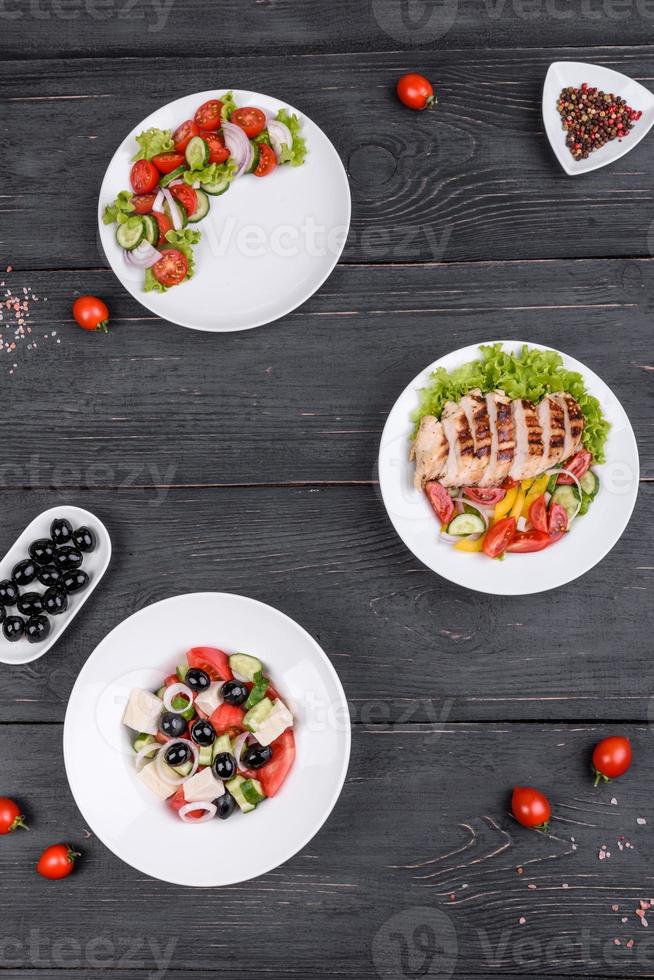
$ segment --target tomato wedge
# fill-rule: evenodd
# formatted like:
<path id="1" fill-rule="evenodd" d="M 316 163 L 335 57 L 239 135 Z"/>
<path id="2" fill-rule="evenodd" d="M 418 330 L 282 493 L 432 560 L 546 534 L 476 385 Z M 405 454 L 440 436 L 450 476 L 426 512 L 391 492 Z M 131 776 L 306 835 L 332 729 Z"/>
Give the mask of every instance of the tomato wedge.
<path id="1" fill-rule="evenodd" d="M 548 533 L 548 516 L 545 495 L 541 493 L 532 503 L 529 509 L 529 520 L 533 528 L 538 531 L 544 533 Z"/>
<path id="2" fill-rule="evenodd" d="M 266 144 L 259 145 L 259 161 L 254 171 L 254 176 L 259 177 L 263 177 L 269 175 L 277 166 L 277 159 L 274 150 Z"/>
<path id="3" fill-rule="evenodd" d="M 152 162 L 147 160 L 139 160 L 133 165 L 130 176 L 130 180 L 133 190 L 137 195 L 151 193 L 157 186 L 160 176 L 159 172 Z"/>
<path id="4" fill-rule="evenodd" d="M 592 461 L 592 455 L 587 449 L 580 449 L 565 465 L 565 469 L 567 470 L 579 479 L 586 473 L 590 466 Z M 562 484 L 567 485 L 574 484 L 575 480 L 570 475 L 563 473 L 559 473 L 557 480 L 557 484 Z"/>
<path id="5" fill-rule="evenodd" d="M 178 154 L 183 154 L 188 144 L 193 137 L 199 135 L 200 129 L 194 120 L 187 120 L 178 127 L 173 134 L 173 139 L 175 150 Z"/>
<path id="6" fill-rule="evenodd" d="M 172 809 L 177 813 L 185 806 L 188 804 L 184 794 L 184 787 L 180 786 L 173 796 L 168 799 L 168 802 Z M 194 819 L 200 819 L 205 815 L 206 811 L 204 810 L 199 810 L 195 811 L 189 811 L 186 815 Z"/>
<path id="7" fill-rule="evenodd" d="M 229 665 L 229 658 L 227 654 L 218 648 L 206 647 L 195 647 L 187 652 L 187 661 L 190 667 L 203 669 L 210 677 L 214 681 L 228 681 L 233 679 L 233 674 Z"/>
<path id="8" fill-rule="evenodd" d="M 220 133 L 202 132 L 201 136 L 207 144 L 209 148 L 209 163 L 215 163 L 219 164 L 224 162 L 228 159 L 230 155 L 229 151 L 225 145 L 223 137 Z"/>
<path id="9" fill-rule="evenodd" d="M 162 174 L 168 174 L 180 166 L 185 163 L 185 158 L 183 153 L 171 152 L 164 152 L 153 157 L 152 162 Z"/>
<path id="10" fill-rule="evenodd" d="M 164 681 L 164 685 L 166 688 L 178 683 L 179 683 L 179 679 L 177 674 L 171 674 L 166 677 Z"/>
<path id="11" fill-rule="evenodd" d="M 517 532 L 507 546 L 506 551 L 510 553 L 528 553 L 542 550 L 551 544 L 552 540 L 548 534 L 537 530 L 530 530 L 525 532 Z"/>
<path id="12" fill-rule="evenodd" d="M 165 214 L 161 212 L 152 212 L 152 213 L 156 220 L 159 228 L 159 240 L 158 244 L 161 245 L 166 244 L 166 240 L 165 236 L 167 232 L 173 229 L 173 224 L 171 219 Z"/>
<path id="13" fill-rule="evenodd" d="M 491 558 L 497 558 L 506 551 L 508 546 L 516 534 L 516 521 L 515 517 L 507 517 L 500 520 L 489 529 L 484 537 L 483 550 L 486 555 Z"/>
<path id="14" fill-rule="evenodd" d="M 437 481 L 429 481 L 425 487 L 425 492 L 429 501 L 441 524 L 447 524 L 452 517 L 455 507 L 454 501 L 445 487 Z"/>
<path id="15" fill-rule="evenodd" d="M 197 125 L 201 130 L 210 131 L 214 131 L 220 128 L 222 121 L 222 116 L 223 102 L 217 99 L 213 99 L 207 101 L 200 106 L 195 113 L 194 120 Z"/>
<path id="16" fill-rule="evenodd" d="M 245 713 L 241 707 L 224 703 L 214 710 L 210 717 L 210 722 L 218 735 L 233 731 L 239 732 L 243 730 L 243 720 Z"/>
<path id="17" fill-rule="evenodd" d="M 506 490 L 501 488 L 490 488 L 464 487 L 463 492 L 472 502 L 482 505 L 494 505 L 503 499 L 506 495 Z"/>
<path id="18" fill-rule="evenodd" d="M 156 193 L 149 193 L 147 194 L 134 195 L 131 199 L 135 214 L 148 214 L 152 211 L 152 207 L 156 198 Z"/>
<path id="19" fill-rule="evenodd" d="M 230 117 L 230 121 L 244 130 L 249 139 L 253 139 L 262 132 L 266 125 L 266 117 L 263 111 L 254 107 L 243 107 L 235 110 Z"/>
<path id="20" fill-rule="evenodd" d="M 156 279 L 164 286 L 169 287 L 180 284 L 186 277 L 188 270 L 188 261 L 185 255 L 177 249 L 169 248 L 164 251 L 161 258 L 152 267 L 152 272 Z"/>
<path id="21" fill-rule="evenodd" d="M 550 509 L 548 525 L 548 530 L 549 536 L 552 542 L 561 538 L 568 528 L 568 516 L 566 510 L 560 504 L 554 503 Z"/>
<path id="22" fill-rule="evenodd" d="M 258 771 L 258 778 L 267 797 L 272 797 L 278 792 L 286 778 L 295 760 L 296 750 L 294 735 L 292 729 L 287 729 L 281 736 L 272 743 L 273 757 L 267 764 Z"/>
<path id="23" fill-rule="evenodd" d="M 191 217 L 195 212 L 197 208 L 197 194 L 193 187 L 184 183 L 182 184 L 176 184 L 170 187 L 171 192 L 174 198 L 182 204 L 188 216 Z"/>

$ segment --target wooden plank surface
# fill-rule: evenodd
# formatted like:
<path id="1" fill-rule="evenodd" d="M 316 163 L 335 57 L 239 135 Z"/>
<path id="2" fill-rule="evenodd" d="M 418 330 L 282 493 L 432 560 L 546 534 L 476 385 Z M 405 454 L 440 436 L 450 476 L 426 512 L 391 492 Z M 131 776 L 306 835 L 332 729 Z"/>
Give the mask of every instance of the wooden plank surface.
<path id="1" fill-rule="evenodd" d="M 584 58 L 585 50 L 563 49 L 472 52 L 452 50 L 424 53 L 423 64 L 442 96 L 434 113 L 410 113 L 398 103 L 391 88 L 406 66 L 405 56 L 389 53 L 286 58 L 85 59 L 5 62 L 0 69 L 6 131 L 13 135 L 4 152 L 5 171 L 13 189 L 3 200 L 3 243 L 15 268 L 88 268 L 106 264 L 97 244 L 96 209 L 99 183 L 115 149 L 132 127 L 166 101 L 223 84 L 284 95 L 285 100 L 311 116 L 333 140 L 349 171 L 354 206 L 352 227 L 343 258 L 349 262 L 395 262 L 626 256 L 650 256 L 652 139 L 642 141 L 624 160 L 579 179 L 567 178 L 551 153 L 543 129 L 540 107 L 543 79 L 552 60 Z M 594 49 L 593 60 L 647 82 L 654 76 L 654 47 Z M 57 166 L 43 166 L 38 148 L 52 145 Z"/>
<path id="2" fill-rule="evenodd" d="M 649 898 L 652 884 L 644 868 L 651 830 L 652 735 L 647 727 L 617 726 L 632 739 L 637 763 L 630 777 L 594 791 L 588 767 L 589 753 L 604 727 L 517 725 L 442 725 L 398 727 L 391 733 L 355 726 L 351 772 L 330 821 L 305 850 L 265 878 L 227 888 L 205 890 L 195 896 L 190 914 L 188 890 L 155 882 L 125 866 L 89 834 L 66 787 L 61 756 L 61 726 L 3 726 L 2 786 L 23 803 L 33 830 L 15 834 L 3 842 L 3 881 L 7 900 L 3 910 L 3 964 L 33 972 L 98 964 L 124 971 L 122 977 L 170 964 L 174 976 L 209 975 L 245 967 L 249 976 L 321 977 L 327 974 L 346 977 L 407 976 L 398 969 L 404 936 L 416 968 L 415 929 L 429 927 L 441 950 L 438 977 L 473 977 L 534 975 L 651 976 L 652 941 L 635 914 L 640 899 Z M 553 805 L 552 837 L 519 828 L 507 813 L 512 785 L 531 780 L 537 771 Z M 76 876 L 54 887 L 33 874 L 33 862 L 47 842 L 63 839 L 77 845 L 85 854 Z M 597 859 L 603 844 L 611 857 Z"/>
<path id="3" fill-rule="evenodd" d="M 372 487 L 294 488 L 99 492 L 70 494 L 3 492 L 1 499 L 5 516 L 0 547 L 3 551 L 35 514 L 59 501 L 85 505 L 105 521 L 113 538 L 114 558 L 106 578 L 59 644 L 43 659 L 20 669 L 0 665 L 4 720 L 62 721 L 69 692 L 83 663 L 105 634 L 127 616 L 149 603 L 180 593 L 206 590 L 239 592 L 269 602 L 300 622 L 322 644 L 342 679 L 353 720 L 367 726 L 410 725 L 423 721 L 522 719 L 648 719 L 654 682 L 649 621 L 653 574 L 649 530 L 654 520 L 654 486 L 644 483 L 633 519 L 615 549 L 591 572 L 560 590 L 529 597 L 500 598 L 474 593 L 452 585 L 422 567 L 399 542 Z"/>
<path id="4" fill-rule="evenodd" d="M 651 311 L 654 301 L 654 260 L 613 260 L 580 262 L 476 263 L 405 268 L 340 267 L 313 300 L 278 324 L 240 334 L 210 336 L 161 322 L 126 295 L 111 273 L 15 273 L 4 279 L 15 296 L 27 288 L 41 299 L 31 305 L 32 333 L 9 353 L 0 353 L 0 379 L 12 396 L 0 467 L 0 486 L 214 485 L 374 480 L 379 441 L 386 417 L 402 389 L 436 358 L 455 348 L 501 336 L 549 344 L 578 358 L 605 380 L 624 404 L 638 438 L 643 476 L 653 478 Z M 108 300 L 114 320 L 109 336 L 84 334 L 70 322 L 70 305 L 76 290 L 95 292 Z M 55 421 L 44 425 L 43 402 L 57 406 Z"/>

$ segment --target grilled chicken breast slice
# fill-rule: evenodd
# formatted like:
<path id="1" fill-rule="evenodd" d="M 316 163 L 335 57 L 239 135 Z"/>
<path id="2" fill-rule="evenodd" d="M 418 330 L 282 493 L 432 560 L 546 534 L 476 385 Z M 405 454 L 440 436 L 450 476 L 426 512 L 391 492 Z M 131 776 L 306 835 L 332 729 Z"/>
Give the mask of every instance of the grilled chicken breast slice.
<path id="1" fill-rule="evenodd" d="M 565 439 L 565 412 L 561 405 L 554 397 L 546 395 L 538 406 L 538 418 L 541 426 L 544 450 L 543 459 L 543 469 L 548 469 L 558 464 L 563 458 Z"/>
<path id="2" fill-rule="evenodd" d="M 498 487 L 508 475 L 514 458 L 515 443 L 514 436 L 514 425 L 511 407 L 511 400 L 503 392 L 496 391 L 486 394 L 486 402 L 491 440 L 488 464 L 479 483 L 480 487 Z"/>
<path id="3" fill-rule="evenodd" d="M 414 484 L 417 489 L 422 489 L 426 483 L 432 480 L 439 480 L 446 467 L 449 451 L 449 445 L 441 423 L 433 416 L 427 415 L 421 419 L 418 431 L 410 452 L 410 459 L 415 459 L 416 465 Z"/>
<path id="4" fill-rule="evenodd" d="M 580 406 L 573 397 L 563 391 L 551 396 L 563 409 L 565 420 L 565 438 L 562 457 L 562 462 L 570 458 L 580 447 L 582 439 L 585 421 Z"/>
<path id="5" fill-rule="evenodd" d="M 479 389 L 473 389 L 462 398 L 460 404 L 464 411 L 473 437 L 474 453 L 475 458 L 469 472 L 471 485 L 477 485 L 482 478 L 489 462 L 491 447 L 491 438 L 490 423 L 486 400 Z"/>
<path id="6" fill-rule="evenodd" d="M 461 406 L 450 401 L 445 404 L 441 419 L 443 429 L 449 444 L 449 450 L 446 468 L 440 482 L 447 487 L 465 486 L 470 484 L 470 475 L 477 463 L 474 450 L 474 440 L 466 414 Z"/>
<path id="7" fill-rule="evenodd" d="M 544 468 L 543 461 L 544 451 L 542 431 L 536 407 L 532 402 L 526 399 L 517 399 L 512 402 L 512 408 L 515 431 L 515 453 L 513 462 L 508 475 L 515 480 L 521 480 L 531 478 L 542 472 Z"/>

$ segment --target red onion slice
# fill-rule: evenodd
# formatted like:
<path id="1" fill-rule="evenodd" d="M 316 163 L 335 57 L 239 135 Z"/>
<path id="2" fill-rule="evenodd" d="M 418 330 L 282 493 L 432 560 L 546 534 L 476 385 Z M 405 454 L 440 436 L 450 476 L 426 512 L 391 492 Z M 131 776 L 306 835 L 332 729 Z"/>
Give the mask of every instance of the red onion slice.
<path id="1" fill-rule="evenodd" d="M 185 711 L 192 705 L 194 698 L 193 691 L 186 685 L 180 682 L 173 684 L 166 688 L 163 698 L 164 705 L 167 711 L 181 714 Z M 186 698 L 188 703 L 181 709 L 175 709 L 172 705 L 173 700 L 180 695 Z"/>
<path id="2" fill-rule="evenodd" d="M 237 168 L 234 177 L 239 177 L 248 170 L 252 163 L 254 158 L 254 152 L 251 143 L 244 131 L 238 126 L 224 120 L 222 127 L 225 145 L 234 159 Z"/>
<path id="3" fill-rule="evenodd" d="M 141 749 L 140 749 L 135 758 L 136 771 L 140 773 L 145 766 L 150 761 L 156 762 L 156 756 L 164 746 L 156 742 L 149 743 Z M 155 752 L 155 758 L 152 760 L 148 760 L 147 757 L 151 752 Z"/>
<path id="4" fill-rule="evenodd" d="M 250 736 L 250 732 L 245 732 L 238 736 L 233 745 L 234 752 L 233 753 L 236 760 L 239 771 L 244 772 L 248 768 L 241 763 L 241 757 L 244 747 Z"/>
<path id="5" fill-rule="evenodd" d="M 162 189 L 159 189 L 156 196 L 152 206 L 152 211 L 163 212 L 164 195 Z"/>
<path id="6" fill-rule="evenodd" d="M 128 264 L 137 268 L 142 269 L 151 268 L 161 257 L 161 253 L 152 245 L 147 241 L 143 241 L 133 250 L 125 250 L 125 259 Z"/>
<path id="7" fill-rule="evenodd" d="M 162 780 L 170 785 L 178 787 L 182 785 L 196 773 L 199 765 L 199 753 L 197 748 L 194 743 L 187 739 L 171 739 L 164 747 L 167 749 L 174 745 L 181 744 L 187 745 L 191 748 L 194 758 L 194 763 L 191 771 L 186 777 L 179 774 L 172 774 L 173 770 L 165 763 L 164 754 L 159 753 L 156 758 L 155 763 L 157 766 L 157 770 Z"/>
<path id="8" fill-rule="evenodd" d="M 174 230 L 182 230 L 183 226 L 183 220 L 178 205 L 169 189 L 164 187 L 163 192 L 165 200 L 168 204 L 170 215 Z"/>
<path id="9" fill-rule="evenodd" d="M 195 823 L 197 824 L 205 822 L 214 818 L 217 812 L 216 806 L 210 802 L 195 802 L 186 804 L 179 809 L 178 814 L 181 820 L 186 823 Z M 188 814 L 204 809 L 205 813 L 202 817 L 192 817 Z"/>
<path id="10" fill-rule="evenodd" d="M 285 146 L 292 147 L 293 139 L 291 132 L 285 124 L 278 120 L 268 120 L 267 127 L 271 143 L 278 159 L 281 157 L 282 148 Z"/>

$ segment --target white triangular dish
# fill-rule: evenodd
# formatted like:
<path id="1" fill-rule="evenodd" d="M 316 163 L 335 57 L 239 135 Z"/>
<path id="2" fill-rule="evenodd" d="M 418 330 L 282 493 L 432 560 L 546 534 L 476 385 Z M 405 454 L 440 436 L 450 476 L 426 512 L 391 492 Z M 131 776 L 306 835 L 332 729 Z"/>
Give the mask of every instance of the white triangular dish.
<path id="1" fill-rule="evenodd" d="M 654 123 L 654 95 L 642 85 L 624 74 L 593 64 L 572 62 L 555 62 L 550 65 L 544 83 L 542 109 L 545 130 L 552 148 L 564 171 L 571 176 L 587 173 L 612 163 L 625 155 L 645 137 Z M 624 98 L 631 107 L 642 112 L 642 116 L 635 124 L 629 135 L 621 140 L 615 139 L 591 153 L 587 159 L 575 160 L 566 145 L 566 134 L 562 127 L 556 104 L 562 89 L 569 86 L 579 87 L 583 82 Z"/>

